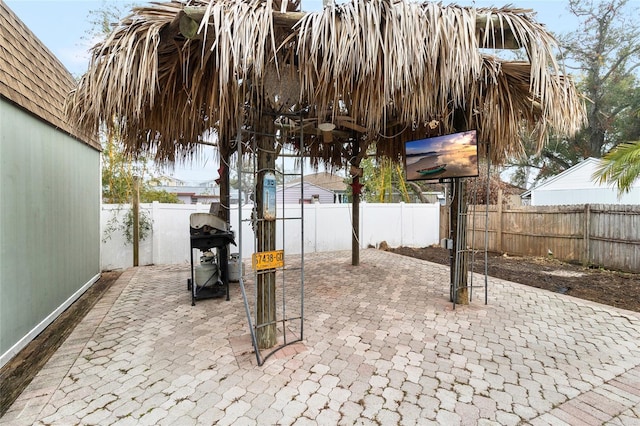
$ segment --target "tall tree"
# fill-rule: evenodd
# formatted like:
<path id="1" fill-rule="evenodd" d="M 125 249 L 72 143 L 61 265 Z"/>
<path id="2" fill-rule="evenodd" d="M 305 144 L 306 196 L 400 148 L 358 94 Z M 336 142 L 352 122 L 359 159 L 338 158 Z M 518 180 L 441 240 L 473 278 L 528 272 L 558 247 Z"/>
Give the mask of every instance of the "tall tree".
<path id="1" fill-rule="evenodd" d="M 569 5 L 570 12 L 581 20 L 580 29 L 561 38 L 561 42 L 565 49 L 569 64 L 575 62 L 580 73 L 580 87 L 588 100 L 588 126 L 576 141 L 586 156 L 601 157 L 604 149 L 609 148 L 620 142 L 620 134 L 616 134 L 616 122 L 619 118 L 628 119 L 628 113 L 634 111 L 634 103 L 638 101 L 637 96 L 630 96 L 630 91 L 638 92 L 636 70 L 640 65 L 640 29 L 635 23 L 640 9 L 629 6 L 629 0 L 611 0 L 594 3 L 590 0 L 570 0 Z"/>
<path id="2" fill-rule="evenodd" d="M 588 116 L 587 126 L 572 139 L 553 139 L 540 151 L 524 137 L 523 142 L 525 153 L 523 157 L 514 161 L 511 165 L 516 166 L 515 183 L 519 185 L 527 184 L 531 174 L 536 175 L 536 180 L 543 179 L 561 172 L 588 157 L 598 158 L 621 142 L 636 140 L 640 137 L 640 124 L 634 113 L 640 105 L 640 84 L 638 80 L 638 70 L 640 66 L 640 30 L 635 21 L 640 11 L 636 2 L 625 0 L 569 0 L 569 10 L 580 22 L 578 30 L 558 36 L 564 55 L 565 64 L 576 80 L 579 88 L 585 97 Z"/>
<path id="3" fill-rule="evenodd" d="M 83 38 L 91 43 L 97 42 L 105 38 L 112 30 L 115 25 L 126 15 L 127 11 L 130 11 L 134 5 L 133 3 L 125 5 L 120 5 L 116 3 L 109 3 L 104 0 L 98 9 L 93 9 L 89 11 L 88 22 L 90 25 Z"/>

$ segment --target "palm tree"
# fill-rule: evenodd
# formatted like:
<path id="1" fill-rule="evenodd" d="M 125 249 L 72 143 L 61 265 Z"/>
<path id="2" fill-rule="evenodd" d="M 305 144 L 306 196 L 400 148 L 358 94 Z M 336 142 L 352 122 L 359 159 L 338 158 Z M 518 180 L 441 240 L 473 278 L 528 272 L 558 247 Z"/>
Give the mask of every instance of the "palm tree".
<path id="1" fill-rule="evenodd" d="M 619 195 L 630 191 L 634 182 L 640 177 L 640 140 L 635 142 L 621 143 L 603 157 L 599 166 L 593 175 L 593 179 L 601 183 L 615 183 L 618 188 Z"/>

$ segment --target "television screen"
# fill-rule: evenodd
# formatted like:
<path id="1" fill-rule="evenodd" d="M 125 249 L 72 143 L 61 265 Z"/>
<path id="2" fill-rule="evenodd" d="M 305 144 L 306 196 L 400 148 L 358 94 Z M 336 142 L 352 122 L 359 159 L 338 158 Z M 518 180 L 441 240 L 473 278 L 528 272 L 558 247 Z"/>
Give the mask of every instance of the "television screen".
<path id="1" fill-rule="evenodd" d="M 407 181 L 424 180 L 438 180 L 457 177 L 473 177 L 479 175 L 478 163 L 477 130 L 469 131 L 405 142 L 405 168 Z"/>

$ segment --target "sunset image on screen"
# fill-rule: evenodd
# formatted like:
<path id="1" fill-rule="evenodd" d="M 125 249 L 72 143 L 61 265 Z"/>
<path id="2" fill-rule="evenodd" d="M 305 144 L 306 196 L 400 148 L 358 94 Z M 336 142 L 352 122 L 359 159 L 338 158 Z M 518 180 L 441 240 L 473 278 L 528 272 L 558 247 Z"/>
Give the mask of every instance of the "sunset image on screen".
<path id="1" fill-rule="evenodd" d="M 441 136 L 406 142 L 405 146 L 406 152 L 406 161 L 405 165 L 407 181 L 418 180 L 427 180 L 457 177 L 470 177 L 478 175 L 477 149 L 477 134 L 475 130 L 457 133 Z"/>

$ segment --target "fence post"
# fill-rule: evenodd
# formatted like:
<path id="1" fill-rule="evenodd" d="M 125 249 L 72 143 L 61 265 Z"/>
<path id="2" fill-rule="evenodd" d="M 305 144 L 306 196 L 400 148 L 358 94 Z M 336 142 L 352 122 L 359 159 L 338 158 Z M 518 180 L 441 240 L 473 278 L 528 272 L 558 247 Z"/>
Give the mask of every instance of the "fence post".
<path id="1" fill-rule="evenodd" d="M 497 223 L 496 238 L 497 252 L 503 252 L 503 239 L 502 235 L 503 223 L 503 201 L 502 203 L 503 192 L 500 188 L 497 195 Z M 489 202 L 487 199 L 487 203 Z"/>
<path id="2" fill-rule="evenodd" d="M 160 264 L 159 254 L 160 252 L 160 244 L 159 239 L 160 231 L 156 232 L 156 222 L 158 219 L 158 212 L 161 204 L 157 201 L 153 201 L 151 207 L 151 233 L 152 243 L 151 245 L 152 249 L 152 253 L 151 260 L 154 265 Z"/>
<path id="3" fill-rule="evenodd" d="M 404 208 L 405 204 L 404 202 L 400 202 L 400 246 L 403 246 L 404 244 Z"/>
<path id="4" fill-rule="evenodd" d="M 584 245 L 583 254 L 583 266 L 587 266 L 590 262 L 590 204 L 585 204 L 584 209 L 584 217 L 583 221 L 584 233 L 583 241 Z"/>
<path id="5" fill-rule="evenodd" d="M 319 203 L 316 203 L 312 204 L 314 207 L 314 253 L 318 253 L 318 218 L 320 205 Z M 304 204 L 301 204 L 302 208 L 304 208 Z"/>

